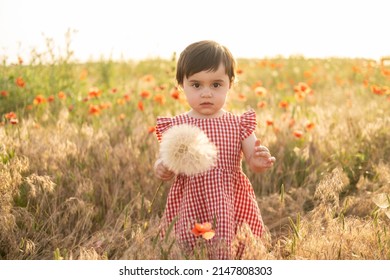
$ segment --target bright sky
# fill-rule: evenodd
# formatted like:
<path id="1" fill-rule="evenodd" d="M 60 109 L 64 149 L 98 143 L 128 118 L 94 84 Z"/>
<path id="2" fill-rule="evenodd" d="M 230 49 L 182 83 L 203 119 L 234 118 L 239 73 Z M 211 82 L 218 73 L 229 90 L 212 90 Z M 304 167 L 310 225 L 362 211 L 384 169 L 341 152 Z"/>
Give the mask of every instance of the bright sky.
<path id="1" fill-rule="evenodd" d="M 65 33 L 69 28 L 78 31 L 72 37 L 71 47 L 75 52 L 75 57 L 80 60 L 106 58 L 140 59 L 159 56 L 167 59 L 175 52 L 179 53 L 189 44 L 198 40 L 209 39 L 215 40 L 227 46 L 236 57 L 254 57 L 258 58 L 278 56 L 303 55 L 307 57 L 326 57 L 330 56 L 349 57 L 362 57 L 378 59 L 382 56 L 390 56 L 390 11 L 387 0 L 259 0 L 90 0 L 0 0 L 0 57 L 5 55 L 14 61 L 19 54 L 25 58 L 32 48 L 42 51 L 46 50 L 44 38 L 53 38 L 57 51 L 65 48 Z"/>

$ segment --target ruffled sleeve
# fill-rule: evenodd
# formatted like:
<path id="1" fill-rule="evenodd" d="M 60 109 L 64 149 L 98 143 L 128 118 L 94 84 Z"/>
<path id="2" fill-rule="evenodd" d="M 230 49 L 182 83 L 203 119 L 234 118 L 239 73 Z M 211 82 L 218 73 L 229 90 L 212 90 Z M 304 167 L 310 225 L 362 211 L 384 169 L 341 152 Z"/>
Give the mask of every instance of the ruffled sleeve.
<path id="1" fill-rule="evenodd" d="M 167 130 L 172 126 L 172 118 L 166 117 L 157 117 L 156 130 L 156 135 L 159 142 L 161 142 L 163 133 Z"/>
<path id="2" fill-rule="evenodd" d="M 254 132 L 257 124 L 256 119 L 256 114 L 254 110 L 252 109 L 244 113 L 240 116 L 240 136 L 241 140 L 244 140 Z"/>

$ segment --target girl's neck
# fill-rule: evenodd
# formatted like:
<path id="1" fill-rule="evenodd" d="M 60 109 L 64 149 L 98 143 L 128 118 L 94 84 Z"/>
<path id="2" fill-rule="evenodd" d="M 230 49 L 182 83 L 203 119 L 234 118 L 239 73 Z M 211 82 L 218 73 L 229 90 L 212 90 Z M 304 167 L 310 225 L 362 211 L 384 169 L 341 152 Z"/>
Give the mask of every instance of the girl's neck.
<path id="1" fill-rule="evenodd" d="M 210 115 L 199 114 L 199 113 L 192 109 L 186 113 L 190 117 L 200 119 L 209 119 L 222 117 L 227 112 L 223 109 L 219 110 L 216 114 Z"/>

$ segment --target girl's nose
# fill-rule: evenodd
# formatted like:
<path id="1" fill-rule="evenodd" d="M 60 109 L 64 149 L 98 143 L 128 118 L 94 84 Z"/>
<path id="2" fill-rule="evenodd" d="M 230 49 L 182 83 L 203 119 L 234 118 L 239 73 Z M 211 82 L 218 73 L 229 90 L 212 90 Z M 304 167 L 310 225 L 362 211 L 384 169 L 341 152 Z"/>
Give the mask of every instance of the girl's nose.
<path id="1" fill-rule="evenodd" d="M 212 97 L 212 90 L 209 88 L 207 87 L 206 86 L 202 92 L 201 97 Z"/>

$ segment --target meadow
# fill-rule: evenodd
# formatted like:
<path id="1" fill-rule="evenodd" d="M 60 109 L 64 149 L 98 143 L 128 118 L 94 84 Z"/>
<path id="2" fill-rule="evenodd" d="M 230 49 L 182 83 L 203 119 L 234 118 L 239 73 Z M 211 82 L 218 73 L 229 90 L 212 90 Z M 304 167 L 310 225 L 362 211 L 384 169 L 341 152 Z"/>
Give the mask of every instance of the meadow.
<path id="1" fill-rule="evenodd" d="M 159 239 L 159 221 L 164 209 L 169 183 L 165 183 L 152 201 L 160 182 L 153 174 L 153 165 L 158 153 L 158 144 L 154 131 L 156 117 L 174 115 L 188 110 L 183 94 L 176 86 L 174 79 L 176 55 L 169 59 L 150 59 L 138 61 L 114 61 L 109 58 L 82 63 L 75 62 L 70 47 L 58 55 L 48 40 L 48 50 L 43 53 L 34 52 L 31 60 L 3 57 L 0 71 L 0 259 L 184 259 L 172 235 Z M 276 158 L 275 167 L 261 175 L 250 173 L 243 161 L 243 168 L 253 185 L 267 230 L 266 236 L 259 240 L 244 229 L 235 238 L 250 245 L 243 259 L 333 259 L 390 259 L 390 87 L 390 67 L 381 62 L 367 59 L 337 58 L 317 59 L 296 56 L 247 59 L 238 59 L 237 81 L 230 92 L 226 109 L 239 114 L 248 108 L 255 109 L 258 119 L 256 134 Z M 205 254 L 194 254 L 193 259 L 204 259 Z"/>

